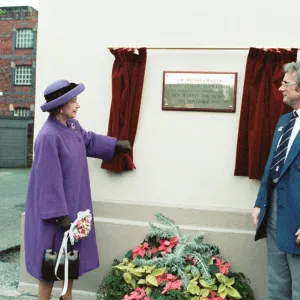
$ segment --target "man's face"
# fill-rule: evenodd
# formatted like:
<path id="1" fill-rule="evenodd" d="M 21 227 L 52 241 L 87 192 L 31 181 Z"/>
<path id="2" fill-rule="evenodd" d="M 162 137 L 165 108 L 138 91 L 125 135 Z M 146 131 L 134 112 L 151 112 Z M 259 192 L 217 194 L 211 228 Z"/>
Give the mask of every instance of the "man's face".
<path id="1" fill-rule="evenodd" d="M 282 84 L 279 89 L 279 91 L 281 91 L 283 95 L 283 102 L 288 105 L 295 109 L 296 109 L 300 108 L 300 89 L 297 85 L 296 80 L 296 72 L 291 72 L 293 73 L 285 73 L 285 75 L 283 79 Z"/>

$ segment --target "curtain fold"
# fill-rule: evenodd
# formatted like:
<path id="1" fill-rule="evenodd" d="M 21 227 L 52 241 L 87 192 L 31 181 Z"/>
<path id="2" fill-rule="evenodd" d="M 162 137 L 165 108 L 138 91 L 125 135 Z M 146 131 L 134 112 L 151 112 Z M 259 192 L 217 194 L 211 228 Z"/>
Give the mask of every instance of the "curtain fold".
<path id="1" fill-rule="evenodd" d="M 146 48 L 133 49 L 123 48 L 118 49 L 110 49 L 111 53 L 115 56 L 112 72 L 112 99 L 108 131 L 108 135 L 115 137 L 119 140 L 129 140 L 129 141 L 133 147 L 134 144 L 138 123 L 142 94 L 144 79 L 146 65 L 147 53 Z M 101 167 L 102 168 L 113 172 L 120 173 L 125 170 L 131 170 L 135 168 L 135 165 L 133 161 L 133 150 L 129 153 L 117 153 L 112 161 L 103 161 Z"/>
<path id="2" fill-rule="evenodd" d="M 291 108 L 284 104 L 282 94 L 278 90 L 284 75 L 283 65 L 297 59 L 297 49 L 286 50 L 286 49 L 265 49 L 250 48 L 247 61 L 241 110 L 237 143 L 237 149 L 234 176 L 247 176 L 251 179 L 261 179 L 271 146 L 272 138 L 277 122 L 281 115 L 292 110 Z"/>

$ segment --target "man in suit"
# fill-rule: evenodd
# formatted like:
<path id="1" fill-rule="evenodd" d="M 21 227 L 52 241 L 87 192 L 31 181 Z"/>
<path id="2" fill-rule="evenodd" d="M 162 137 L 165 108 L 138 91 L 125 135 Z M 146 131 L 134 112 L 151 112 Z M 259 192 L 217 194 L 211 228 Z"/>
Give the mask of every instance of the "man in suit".
<path id="1" fill-rule="evenodd" d="M 300 300 L 300 135 L 299 131 L 300 127 L 300 96 L 300 62 L 291 62 L 284 66 L 285 75 L 279 89 L 283 95 L 283 102 L 292 107 L 294 111 L 284 115 L 280 118 L 276 127 L 268 160 L 264 172 L 256 202 L 252 214 L 253 223 L 256 228 L 255 240 L 267 237 L 268 271 L 268 300 Z"/>

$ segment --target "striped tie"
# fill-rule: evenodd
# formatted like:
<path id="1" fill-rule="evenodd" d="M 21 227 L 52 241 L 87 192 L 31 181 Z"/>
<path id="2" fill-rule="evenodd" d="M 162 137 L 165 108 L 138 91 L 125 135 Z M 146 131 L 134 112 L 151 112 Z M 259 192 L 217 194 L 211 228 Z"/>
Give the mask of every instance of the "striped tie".
<path id="1" fill-rule="evenodd" d="M 289 122 L 285 128 L 280 140 L 280 142 L 277 148 L 272 162 L 271 173 L 271 177 L 273 181 L 273 182 L 277 182 L 278 179 L 285 161 L 287 150 L 288 145 L 290 138 L 296 119 L 299 116 L 295 110 Z"/>

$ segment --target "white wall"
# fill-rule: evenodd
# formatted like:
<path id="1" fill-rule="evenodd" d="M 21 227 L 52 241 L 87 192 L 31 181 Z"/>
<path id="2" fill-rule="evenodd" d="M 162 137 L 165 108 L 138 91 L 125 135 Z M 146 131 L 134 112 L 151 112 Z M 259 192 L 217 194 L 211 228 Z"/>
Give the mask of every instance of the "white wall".
<path id="1" fill-rule="evenodd" d="M 94 159 L 89 160 L 93 200 L 98 201 L 134 202 L 161 205 L 239 209 L 251 209 L 257 193 L 258 181 L 233 176 L 237 136 L 245 68 L 248 50 L 218 51 L 184 51 L 148 50 L 148 56 L 141 110 L 134 152 L 134 159 L 137 170 L 120 175 L 110 174 L 99 167 L 101 162 Z M 36 98 L 37 108 L 44 102 L 43 89 L 54 80 L 65 78 L 75 82 L 84 82 L 87 89 L 80 97 L 81 108 L 78 119 L 85 128 L 106 135 L 111 101 L 111 73 L 113 57 L 107 49 L 108 46 L 184 47 L 218 47 L 233 48 L 264 47 L 298 47 L 297 43 L 298 29 L 289 22 L 287 27 L 282 11 L 287 8 L 281 1 L 224 1 L 220 0 L 210 1 L 175 0 L 169 1 L 151 1 L 127 0 L 104 1 L 94 0 L 85 1 L 77 0 L 40 0 L 37 64 L 37 87 Z M 161 111 L 162 70 L 219 71 L 238 72 L 237 99 L 237 113 L 182 112 Z M 300 5 L 298 1 L 290 1 L 288 12 L 290 19 L 297 18 Z M 36 112 L 35 133 L 39 130 L 46 117 L 38 108 Z"/>

